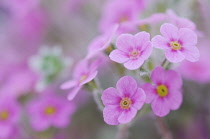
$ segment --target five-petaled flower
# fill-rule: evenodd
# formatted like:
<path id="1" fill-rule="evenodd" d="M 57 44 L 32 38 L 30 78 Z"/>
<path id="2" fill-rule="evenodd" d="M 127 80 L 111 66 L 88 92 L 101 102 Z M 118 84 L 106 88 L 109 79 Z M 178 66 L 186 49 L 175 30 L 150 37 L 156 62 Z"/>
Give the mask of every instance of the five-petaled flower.
<path id="1" fill-rule="evenodd" d="M 198 48 L 196 47 L 197 41 L 197 35 L 191 30 L 187 28 L 181 28 L 179 29 L 175 26 L 171 24 L 167 23 L 166 23 L 161 26 L 160 31 L 162 35 L 158 35 L 153 38 L 152 41 L 153 46 L 157 48 L 164 49 L 166 58 L 171 62 L 175 63 L 183 61 L 184 59 L 188 60 L 192 62 L 198 61 L 200 56 Z"/>
<path id="2" fill-rule="evenodd" d="M 128 76 L 124 76 L 117 82 L 116 87 L 118 89 L 116 89 L 112 87 L 105 90 L 104 91 L 101 98 L 105 107 L 103 111 L 104 121 L 108 124 L 113 125 L 124 124 L 130 122 L 135 116 L 137 112 L 137 111 L 141 109 L 145 101 L 146 97 L 144 91 L 140 88 L 137 87 L 137 83 L 136 82 L 132 77 Z"/>
<path id="3" fill-rule="evenodd" d="M 155 114 L 156 115 L 162 117 L 166 115 L 171 111 L 169 110 L 177 110 L 180 106 L 182 102 L 182 92 L 181 94 L 182 81 L 181 76 L 176 72 L 172 70 L 168 70 L 166 71 L 161 67 L 157 67 L 152 71 L 151 78 L 153 84 L 145 83 L 142 87 L 144 90 L 146 94 L 146 103 L 152 103 L 151 105 L 152 109 Z"/>
<path id="4" fill-rule="evenodd" d="M 95 78 L 98 72 L 97 70 L 99 63 L 100 65 L 100 60 L 97 60 L 89 64 L 88 60 L 81 60 L 76 66 L 73 72 L 73 79 L 61 85 L 61 88 L 64 89 L 69 89 L 73 88 L 68 96 L 68 99 L 71 100 L 75 97 L 78 92 L 83 86 L 85 84 L 89 82 Z"/>
<path id="5" fill-rule="evenodd" d="M 75 110 L 75 105 L 64 98 L 53 95 L 50 91 L 51 94 L 44 95 L 39 98 L 37 102 L 37 100 L 33 100 L 29 103 L 28 108 L 28 112 L 30 116 L 30 121 L 31 125 L 34 129 L 38 131 L 42 131 L 47 129 L 51 126 L 59 128 L 63 128 L 67 126 L 69 124 L 71 115 L 72 115 Z"/>
<path id="6" fill-rule="evenodd" d="M 145 32 L 140 32 L 134 36 L 130 34 L 123 34 L 118 37 L 116 44 L 116 46 L 118 49 L 112 51 L 109 56 L 111 60 L 112 60 L 118 63 L 124 63 L 124 65 L 127 69 L 132 70 L 138 69 L 144 62 L 147 58 L 148 59 L 152 51 L 152 46 L 150 40 L 150 34 Z"/>

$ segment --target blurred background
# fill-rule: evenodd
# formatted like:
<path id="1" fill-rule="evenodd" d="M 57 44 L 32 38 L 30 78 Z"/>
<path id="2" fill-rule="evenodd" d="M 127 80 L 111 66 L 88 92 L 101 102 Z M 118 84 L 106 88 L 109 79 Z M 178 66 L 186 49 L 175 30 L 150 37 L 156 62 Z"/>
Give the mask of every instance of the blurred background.
<path id="1" fill-rule="evenodd" d="M 77 96 L 70 105 L 75 108 L 69 115 L 69 120 L 67 126 L 60 128 L 51 126 L 43 130 L 36 130 L 31 123 L 35 120 L 32 113 L 28 112 L 28 108 L 32 101 L 41 102 L 46 93 L 57 96 L 65 102 L 68 90 L 61 90 L 60 85 L 72 77 L 72 70 L 77 62 L 85 57 L 90 43 L 97 36 L 104 33 L 103 26 L 106 22 L 115 22 L 109 17 L 116 16 L 115 12 L 119 12 L 124 8 L 129 10 L 136 9 L 132 14 L 137 15 L 136 21 L 140 21 L 156 13 L 161 13 L 169 15 L 169 9 L 176 13 L 176 17 L 186 18 L 194 22 L 196 26 L 195 30 L 199 36 L 198 45 L 201 55 L 200 61 L 194 63 L 190 63 L 185 61 L 173 67 L 182 75 L 184 81 L 183 90 L 184 99 L 181 108 L 176 111 L 172 111 L 165 118 L 167 124 L 172 133 L 174 139 L 210 139 L 210 44 L 210 0 L 129 0 L 135 2 L 134 7 L 122 6 L 127 0 L 1 0 L 0 3 L 0 131 L 1 129 L 0 139 L 114 139 L 118 131 L 118 127 L 108 125 L 104 122 L 102 113 L 98 108 L 90 91 L 86 89 L 81 90 Z M 128 139 L 158 139 L 162 138 L 158 130 L 154 114 L 150 112 L 135 120 L 129 128 L 129 132 Z M 110 60 L 107 56 L 101 68 L 99 70 L 98 78 L 103 89 L 110 87 L 114 87 L 120 76 L 115 70 L 114 66 L 110 64 Z M 18 104 L 19 118 L 11 124 L 6 123 L 1 119 L 7 119 L 9 116 L 2 112 L 6 104 L 13 101 Z M 156 25 L 149 24 L 149 31 L 152 36 L 159 34 L 159 26 L 166 21 L 161 21 Z M 145 30 L 141 28 L 137 31 Z M 127 33 L 136 33 L 132 32 L 127 31 Z M 43 122 L 38 120 L 37 122 Z"/>

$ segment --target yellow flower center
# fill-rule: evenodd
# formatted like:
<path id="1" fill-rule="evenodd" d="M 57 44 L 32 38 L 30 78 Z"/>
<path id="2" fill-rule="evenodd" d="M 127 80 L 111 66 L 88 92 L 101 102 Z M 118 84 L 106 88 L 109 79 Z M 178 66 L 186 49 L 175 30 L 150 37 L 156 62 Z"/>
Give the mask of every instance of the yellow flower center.
<path id="1" fill-rule="evenodd" d="M 87 77 L 87 75 L 82 75 L 79 81 L 80 83 L 84 81 Z"/>
<path id="2" fill-rule="evenodd" d="M 157 88 L 157 92 L 159 96 L 163 97 L 167 95 L 168 93 L 168 88 L 164 85 L 159 85 Z"/>
<path id="3" fill-rule="evenodd" d="M 149 29 L 149 28 L 148 24 L 143 24 L 139 26 L 139 30 L 142 31 L 147 31 L 148 33 Z"/>
<path id="4" fill-rule="evenodd" d="M 1 113 L 0 111 L 0 120 L 4 120 L 8 119 L 9 115 L 10 114 L 6 111 L 2 111 Z"/>
<path id="5" fill-rule="evenodd" d="M 55 114 L 56 110 L 54 107 L 50 106 L 45 109 L 45 114 L 50 115 L 51 115 Z"/>
<path id="6" fill-rule="evenodd" d="M 127 98 L 123 98 L 120 102 L 120 105 L 122 109 L 129 109 L 132 103 L 132 102 L 129 98 L 125 97 Z"/>
<path id="7" fill-rule="evenodd" d="M 180 43 L 176 41 L 172 41 L 171 43 L 170 41 L 170 45 L 173 50 L 180 50 L 181 48 L 181 44 Z"/>
<path id="8" fill-rule="evenodd" d="M 130 58 L 134 59 L 139 57 L 140 55 L 140 51 L 136 50 L 133 50 L 130 54 Z"/>

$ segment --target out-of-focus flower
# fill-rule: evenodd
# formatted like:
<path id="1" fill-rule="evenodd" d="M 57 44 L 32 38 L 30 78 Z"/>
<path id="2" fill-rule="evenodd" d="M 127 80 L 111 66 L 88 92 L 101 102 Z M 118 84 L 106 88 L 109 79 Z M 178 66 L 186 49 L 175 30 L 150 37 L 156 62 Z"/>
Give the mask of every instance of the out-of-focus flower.
<path id="1" fill-rule="evenodd" d="M 116 89 L 112 87 L 105 90 L 104 91 L 101 98 L 105 107 L 103 111 L 104 121 L 108 124 L 113 125 L 124 124 L 130 122 L 135 116 L 137 112 L 137 111 L 141 109 L 145 101 L 146 97 L 144 92 L 140 87 L 139 89 L 136 82 L 132 77 L 128 76 L 124 76 L 117 82 L 116 87 L 118 89 Z"/>
<path id="2" fill-rule="evenodd" d="M 155 114 L 156 115 L 162 117 L 166 115 L 171 111 L 169 110 L 177 110 L 180 106 L 182 102 L 182 92 L 181 94 L 182 81 L 181 76 L 176 72 L 172 70 L 168 70 L 166 71 L 161 67 L 156 67 L 152 72 L 151 77 L 153 84 L 146 83 L 141 87 L 144 89 L 146 96 L 146 103 L 152 103 L 151 105 L 152 109 Z"/>
<path id="3" fill-rule="evenodd" d="M 1 132 L 0 133 L 0 138 L 6 138 L 10 136 L 11 136 L 11 135 L 13 131 L 15 126 L 18 124 L 20 116 L 20 107 L 18 103 L 17 104 L 16 100 L 9 98 L 1 97 L 0 104 L 0 128 Z"/>
<path id="4" fill-rule="evenodd" d="M 89 82 L 95 78 L 98 72 L 97 69 L 100 63 L 100 60 L 97 60 L 91 63 L 90 63 L 86 60 L 82 60 L 76 65 L 74 70 L 73 73 L 73 79 L 61 85 L 61 88 L 64 89 L 69 89 L 73 88 L 70 92 L 68 96 L 68 99 L 71 100 L 75 97 L 78 92 L 83 86 L 85 84 Z"/>
<path id="5" fill-rule="evenodd" d="M 45 86 L 52 82 L 60 76 L 61 76 L 61 73 L 65 71 L 67 67 L 71 65 L 72 64 L 72 60 L 63 56 L 62 49 L 59 47 L 54 47 L 50 48 L 46 47 L 42 47 L 44 48 L 41 48 L 38 54 L 38 55 L 32 57 L 29 63 L 34 71 L 36 71 L 39 75 L 40 73 L 41 79 L 39 83 L 38 82 L 37 88 L 38 90 L 42 90 Z"/>
<path id="6" fill-rule="evenodd" d="M 192 30 L 195 30 L 196 29 L 196 25 L 191 21 L 188 19 L 182 17 L 178 17 L 175 13 L 175 12 L 171 10 L 167 10 L 166 14 L 167 16 L 168 21 L 173 24 L 179 28 L 188 28 Z"/>
<path id="7" fill-rule="evenodd" d="M 167 23 L 166 23 L 161 26 L 160 31 L 162 35 L 158 35 L 153 38 L 152 41 L 153 46 L 157 48 L 164 49 L 166 58 L 171 62 L 175 63 L 183 61 L 185 59 L 186 59 L 192 62 L 198 61 L 200 56 L 198 48 L 196 47 L 197 41 L 197 35 L 191 30 L 187 28 L 183 28 L 179 29 L 175 26 L 171 24 Z"/>
<path id="8" fill-rule="evenodd" d="M 203 43 L 198 44 L 201 46 L 199 50 L 200 50 L 201 56 L 199 60 L 200 61 L 195 62 L 183 61 L 177 69 L 177 72 L 180 72 L 182 76 L 186 79 L 191 80 L 193 80 L 200 83 L 209 83 L 210 81 L 210 64 L 208 64 L 209 62 L 210 57 L 209 54 L 209 48 L 207 48 L 209 44 L 209 42 L 204 42 L 206 43 L 201 44 Z"/>
<path id="9" fill-rule="evenodd" d="M 110 59 L 116 62 L 120 63 L 124 63 L 124 65 L 127 69 L 132 70 L 138 69 L 143 63 L 146 59 L 148 59 L 152 51 L 152 46 L 150 40 L 150 34 L 145 32 L 140 32 L 134 36 L 129 34 L 123 34 L 119 36 L 117 40 L 116 45 L 118 49 L 114 50 L 110 53 Z"/>
<path id="10" fill-rule="evenodd" d="M 137 20 L 139 16 L 140 10 L 137 6 L 135 1 L 126 1 L 122 2 L 121 0 L 117 0 L 113 1 L 109 1 L 105 7 L 103 13 L 102 18 L 100 22 L 100 32 L 104 33 L 105 32 L 111 28 L 114 24 L 119 24 L 119 29 L 118 27 L 117 33 L 120 34 L 126 32 L 131 32 L 136 31 L 137 28 L 135 26 L 133 22 Z M 114 10 L 115 12 L 112 11 Z"/>
<path id="11" fill-rule="evenodd" d="M 88 53 L 86 57 L 88 59 L 92 58 L 94 56 L 100 52 L 108 48 L 110 45 L 112 41 L 116 34 L 116 30 L 117 30 L 119 25 L 115 24 L 117 25 L 115 25 L 109 30 L 104 34 L 97 37 L 92 41 L 88 47 Z"/>
<path id="12" fill-rule="evenodd" d="M 30 70 L 27 66 L 21 66 L 17 67 L 17 66 L 15 67 L 10 67 L 15 69 L 12 70 L 14 71 L 9 72 L 7 76 L 5 78 L 3 83 L 2 81 L 2 87 L 0 89 L 2 94 L 0 94 L 4 96 L 19 97 L 21 95 L 32 92 L 37 81 L 38 77 L 35 73 Z"/>
<path id="13" fill-rule="evenodd" d="M 42 131 L 47 129 L 51 126 L 59 128 L 65 128 L 69 124 L 71 115 L 72 115 L 75 110 L 75 105 L 71 102 L 68 101 L 64 98 L 53 95 L 54 92 L 49 92 L 51 93 L 46 92 L 44 94 L 37 99 L 32 100 L 28 105 L 27 110 L 29 115 L 31 125 L 34 129 L 38 131 Z"/>

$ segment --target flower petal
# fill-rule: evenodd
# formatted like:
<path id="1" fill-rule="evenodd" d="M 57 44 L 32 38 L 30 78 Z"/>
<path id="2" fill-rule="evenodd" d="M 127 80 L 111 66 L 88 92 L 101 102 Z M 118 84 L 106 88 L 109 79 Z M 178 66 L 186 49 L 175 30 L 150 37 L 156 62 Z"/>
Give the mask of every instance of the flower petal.
<path id="1" fill-rule="evenodd" d="M 68 95 L 68 100 L 71 100 L 69 101 L 73 100 L 76 95 L 81 88 L 83 86 L 77 86 L 79 87 L 75 87 Z"/>
<path id="2" fill-rule="evenodd" d="M 103 91 L 102 97 L 101 98 L 103 102 L 103 103 L 105 106 L 108 105 L 116 105 L 120 106 L 121 97 L 118 95 L 120 95 L 117 90 L 118 89 L 116 89 L 112 87 L 110 88 L 109 88 Z"/>
<path id="3" fill-rule="evenodd" d="M 130 70 L 136 70 L 136 69 L 140 68 L 140 67 L 144 62 L 145 61 L 141 58 L 136 58 L 138 59 L 131 59 L 124 63 L 124 67 L 125 67 Z"/>
<path id="4" fill-rule="evenodd" d="M 183 61 L 185 59 L 185 55 L 180 51 L 179 50 L 175 51 L 176 50 L 167 50 L 165 51 L 165 55 L 167 59 L 167 60 L 173 63 L 177 63 Z"/>
<path id="5" fill-rule="evenodd" d="M 179 31 L 179 39 L 182 43 L 182 45 L 188 46 L 188 45 L 192 46 L 193 44 L 193 46 L 197 44 L 197 36 L 194 31 L 191 30 L 187 28 L 181 28 Z"/>
<path id="6" fill-rule="evenodd" d="M 165 37 L 171 40 L 177 40 L 178 38 L 178 28 L 175 26 L 171 24 L 167 23 L 166 23 L 162 25 L 160 29 L 161 34 Z"/>
<path id="7" fill-rule="evenodd" d="M 182 103 L 182 98 L 183 100 L 181 91 L 174 90 L 170 90 L 170 93 L 168 97 L 167 96 L 168 102 L 168 106 L 169 106 L 171 110 L 176 110 L 180 107 Z"/>
<path id="8" fill-rule="evenodd" d="M 152 109 L 155 114 L 156 115 L 160 117 L 167 116 L 165 115 L 169 114 L 170 110 L 170 107 L 168 105 L 167 99 L 160 97 L 158 97 L 153 101 L 151 107 L 152 105 Z"/>
<path id="9" fill-rule="evenodd" d="M 121 114 L 118 119 L 119 123 L 124 124 L 129 122 L 136 116 L 137 112 L 137 110 L 135 108 L 131 107 L 129 108 L 131 109 L 125 110 L 121 113 Z"/>
<path id="10" fill-rule="evenodd" d="M 99 71 L 94 71 L 93 73 L 89 73 L 88 77 L 83 81 L 79 84 L 82 85 L 83 85 L 89 82 L 95 78 L 98 72 Z"/>
<path id="11" fill-rule="evenodd" d="M 134 37 L 135 43 L 135 47 L 140 47 L 144 46 L 146 42 L 150 41 L 150 34 L 144 31 L 143 32 L 137 33 Z"/>
<path id="12" fill-rule="evenodd" d="M 165 81 L 165 70 L 161 67 L 157 67 L 152 71 L 151 76 L 152 82 L 158 85 L 159 84 L 163 84 Z M 153 88 L 153 87 L 147 84 L 146 83 L 146 88 L 144 89 L 148 89 Z"/>
<path id="13" fill-rule="evenodd" d="M 137 90 L 137 85 L 136 81 L 131 77 L 129 76 L 125 76 L 123 77 L 117 82 L 116 87 L 119 92 L 120 93 L 122 97 L 130 97 L 128 98 L 132 97 Z"/>
<path id="14" fill-rule="evenodd" d="M 112 125 L 117 125 L 121 123 L 118 122 L 118 118 L 122 112 L 120 108 L 116 106 L 106 106 L 103 111 L 103 114 L 104 120 L 107 124 Z"/>
<path id="15" fill-rule="evenodd" d="M 150 103 L 157 97 L 157 93 L 155 91 L 155 87 L 152 85 L 148 83 L 146 83 L 142 85 L 142 89 L 144 90 L 146 97 L 145 103 L 149 104 Z"/>
<path id="16" fill-rule="evenodd" d="M 168 39 L 161 36 L 162 35 L 158 35 L 152 38 L 152 43 L 153 47 L 161 49 L 170 49 L 169 45 L 168 47 L 169 40 Z"/>
<path id="17" fill-rule="evenodd" d="M 195 62 L 199 60 L 200 56 L 200 54 L 198 48 L 194 46 L 190 46 L 192 47 L 185 47 L 183 51 L 182 51 L 186 58 L 188 60 L 192 62 Z"/>
<path id="18" fill-rule="evenodd" d="M 136 93 L 132 96 L 132 107 L 133 107 L 138 110 L 140 110 L 144 104 L 146 97 L 144 90 L 140 88 L 138 88 Z"/>
<path id="19" fill-rule="evenodd" d="M 110 54 L 109 56 L 111 60 L 116 62 L 119 63 L 123 63 L 129 60 L 129 58 L 128 54 L 124 52 L 117 49 L 115 50 L 113 50 Z"/>
<path id="20" fill-rule="evenodd" d="M 180 74 L 173 70 L 167 70 L 165 73 L 165 80 L 164 84 L 165 84 L 170 88 L 180 89 L 182 86 L 182 79 L 180 75 Z"/>
<path id="21" fill-rule="evenodd" d="M 148 42 L 144 44 L 141 50 L 141 55 L 140 55 L 142 59 L 146 60 L 147 59 L 148 59 L 152 52 L 152 45 L 150 41 L 148 41 Z"/>
<path id="22" fill-rule="evenodd" d="M 121 35 L 117 38 L 116 45 L 118 49 L 124 52 L 130 52 L 130 50 L 132 50 L 135 45 L 134 41 L 133 40 L 134 36 L 130 34 L 123 34 Z"/>
<path id="23" fill-rule="evenodd" d="M 61 85 L 61 89 L 69 89 L 77 85 L 78 82 L 74 80 L 69 80 L 71 81 L 68 81 L 64 83 Z"/>

